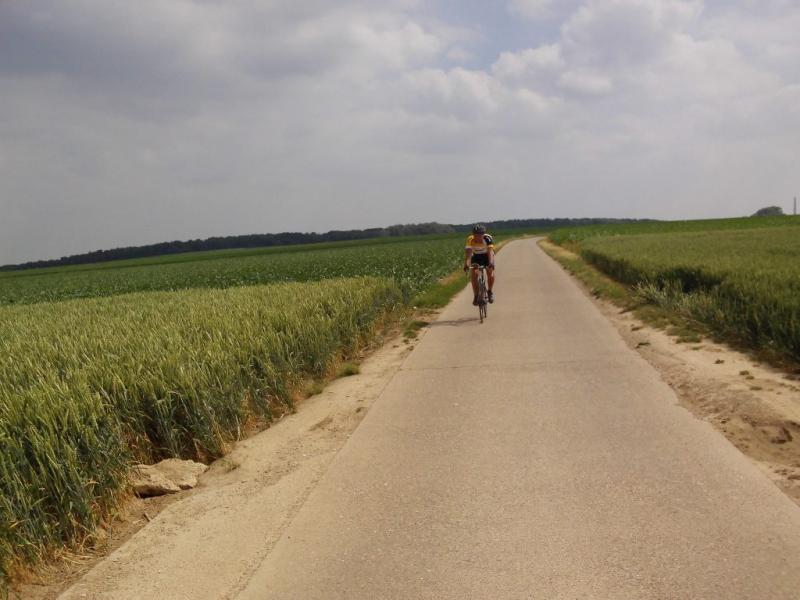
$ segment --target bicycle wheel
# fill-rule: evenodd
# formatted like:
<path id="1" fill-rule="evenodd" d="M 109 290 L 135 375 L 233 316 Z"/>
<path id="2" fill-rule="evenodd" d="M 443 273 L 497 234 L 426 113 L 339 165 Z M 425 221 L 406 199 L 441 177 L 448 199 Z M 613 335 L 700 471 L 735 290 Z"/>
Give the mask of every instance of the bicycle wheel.
<path id="1" fill-rule="evenodd" d="M 487 316 L 488 296 L 487 292 L 485 275 L 482 269 L 479 274 L 479 282 L 478 280 L 479 288 L 479 315 L 481 324 Z"/>

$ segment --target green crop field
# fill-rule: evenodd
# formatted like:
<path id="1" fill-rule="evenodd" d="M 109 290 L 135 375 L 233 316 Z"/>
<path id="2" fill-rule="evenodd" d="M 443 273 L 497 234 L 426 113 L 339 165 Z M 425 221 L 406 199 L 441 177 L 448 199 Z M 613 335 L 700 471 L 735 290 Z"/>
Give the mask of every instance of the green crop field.
<path id="1" fill-rule="evenodd" d="M 356 240 L 265 247 L 243 248 L 180 253 L 141 258 L 84 264 L 33 269 L 0 271 L 0 279 L 37 275 L 105 269 L 191 262 L 229 258 L 241 258 L 251 256 L 292 253 L 319 250 L 335 250 L 363 246 L 390 245 L 407 242 L 412 243 L 445 240 L 449 240 L 456 244 L 466 239 L 469 234 L 465 232 L 376 238 Z M 553 231 L 555 227 L 539 227 L 537 228 L 521 228 L 503 229 L 492 233 L 495 240 L 501 241 L 508 238 L 526 235 L 540 235 Z"/>
<path id="2" fill-rule="evenodd" d="M 402 286 L 406 294 L 412 296 L 457 268 L 463 258 L 463 243 L 467 234 L 448 234 L 413 238 L 386 238 L 366 241 L 259 249 L 206 252 L 60 268 L 0 273 L 0 305 L 38 303 L 80 298 L 100 297 L 145 291 L 164 291 L 197 288 L 222 288 L 293 281 L 316 281 L 331 278 L 366 276 L 392 278 Z M 494 237 L 498 240 L 506 239 L 522 231 L 507 230 Z"/>
<path id="3" fill-rule="evenodd" d="M 388 279 L 361 278 L 212 290 L 143 293 L 104 298 L 0 308 L 0 574 L 5 575 L 20 561 L 35 562 L 57 544 L 82 541 L 117 499 L 132 463 L 176 456 L 209 461 L 222 455 L 228 443 L 238 438 L 249 419 L 269 420 L 272 412 L 290 404 L 292 388 L 305 378 L 322 378 L 334 362 L 368 340 L 377 324 L 404 306 L 399 285 Z"/>
<path id="4" fill-rule="evenodd" d="M 28 304 L 78 298 L 100 297 L 144 291 L 165 291 L 196 288 L 222 288 L 294 281 L 298 282 L 315 281 L 332 278 L 364 276 L 390 277 L 403 286 L 410 295 L 455 270 L 464 252 L 457 240 L 432 240 L 428 241 L 364 245 L 336 248 L 238 256 L 148 265 L 59 272 L 39 275 L 33 270 L 26 276 L 0 278 L 0 304 Z"/>
<path id="5" fill-rule="evenodd" d="M 24 276 L 110 269 L 202 261 L 300 252 L 318 250 L 336 250 L 355 247 L 394 244 L 405 242 L 418 242 L 465 238 L 467 234 L 457 233 L 417 236 L 373 238 L 369 239 L 279 246 L 229 249 L 168 254 L 149 257 L 36 269 L 0 271 L 0 279 Z"/>
<path id="6" fill-rule="evenodd" d="M 621 235 L 723 231 L 745 229 L 760 229 L 789 226 L 800 226 L 800 217 L 788 216 L 747 218 L 704 220 L 680 221 L 665 221 L 648 223 L 614 224 L 568 228 L 559 229 L 549 234 L 550 239 L 557 244 L 579 243 L 591 238 Z"/>
<path id="7" fill-rule="evenodd" d="M 775 359 L 800 364 L 800 227 L 800 219 L 792 217 L 777 217 L 644 225 L 600 231 L 595 228 L 560 230 L 551 235 L 552 240 L 575 248 L 586 260 L 617 281 L 636 287 L 640 298 L 678 313 L 710 330 L 715 336 L 755 350 Z"/>

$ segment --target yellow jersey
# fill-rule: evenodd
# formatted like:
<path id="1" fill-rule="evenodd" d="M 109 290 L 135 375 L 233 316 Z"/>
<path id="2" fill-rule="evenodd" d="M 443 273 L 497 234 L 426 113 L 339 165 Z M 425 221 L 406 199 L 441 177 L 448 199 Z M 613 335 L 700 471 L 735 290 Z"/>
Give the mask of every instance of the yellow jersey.
<path id="1" fill-rule="evenodd" d="M 473 255 L 481 255 L 488 254 L 488 250 L 494 247 L 492 237 L 488 234 L 484 234 L 481 242 L 476 241 L 474 235 L 469 236 L 466 245 L 466 249 L 471 249 Z"/>

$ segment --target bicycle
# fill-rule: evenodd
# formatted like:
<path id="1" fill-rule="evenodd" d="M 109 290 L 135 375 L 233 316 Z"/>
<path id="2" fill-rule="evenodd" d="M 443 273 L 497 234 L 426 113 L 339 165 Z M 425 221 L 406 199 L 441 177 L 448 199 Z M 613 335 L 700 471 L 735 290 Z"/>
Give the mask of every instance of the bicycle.
<path id="1" fill-rule="evenodd" d="M 482 265 L 471 265 L 470 270 L 478 270 L 478 303 L 480 323 L 483 323 L 484 319 L 487 318 L 488 310 L 488 291 L 486 277 L 485 273 L 486 267 Z"/>

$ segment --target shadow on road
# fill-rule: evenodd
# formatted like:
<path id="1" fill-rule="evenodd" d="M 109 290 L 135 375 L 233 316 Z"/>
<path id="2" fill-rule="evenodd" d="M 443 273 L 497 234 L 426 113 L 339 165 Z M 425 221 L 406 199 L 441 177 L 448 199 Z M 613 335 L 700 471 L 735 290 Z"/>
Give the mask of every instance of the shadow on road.
<path id="1" fill-rule="evenodd" d="M 428 327 L 445 326 L 459 326 L 471 323 L 478 321 L 478 317 L 465 317 L 456 320 L 436 321 L 430 323 Z"/>

